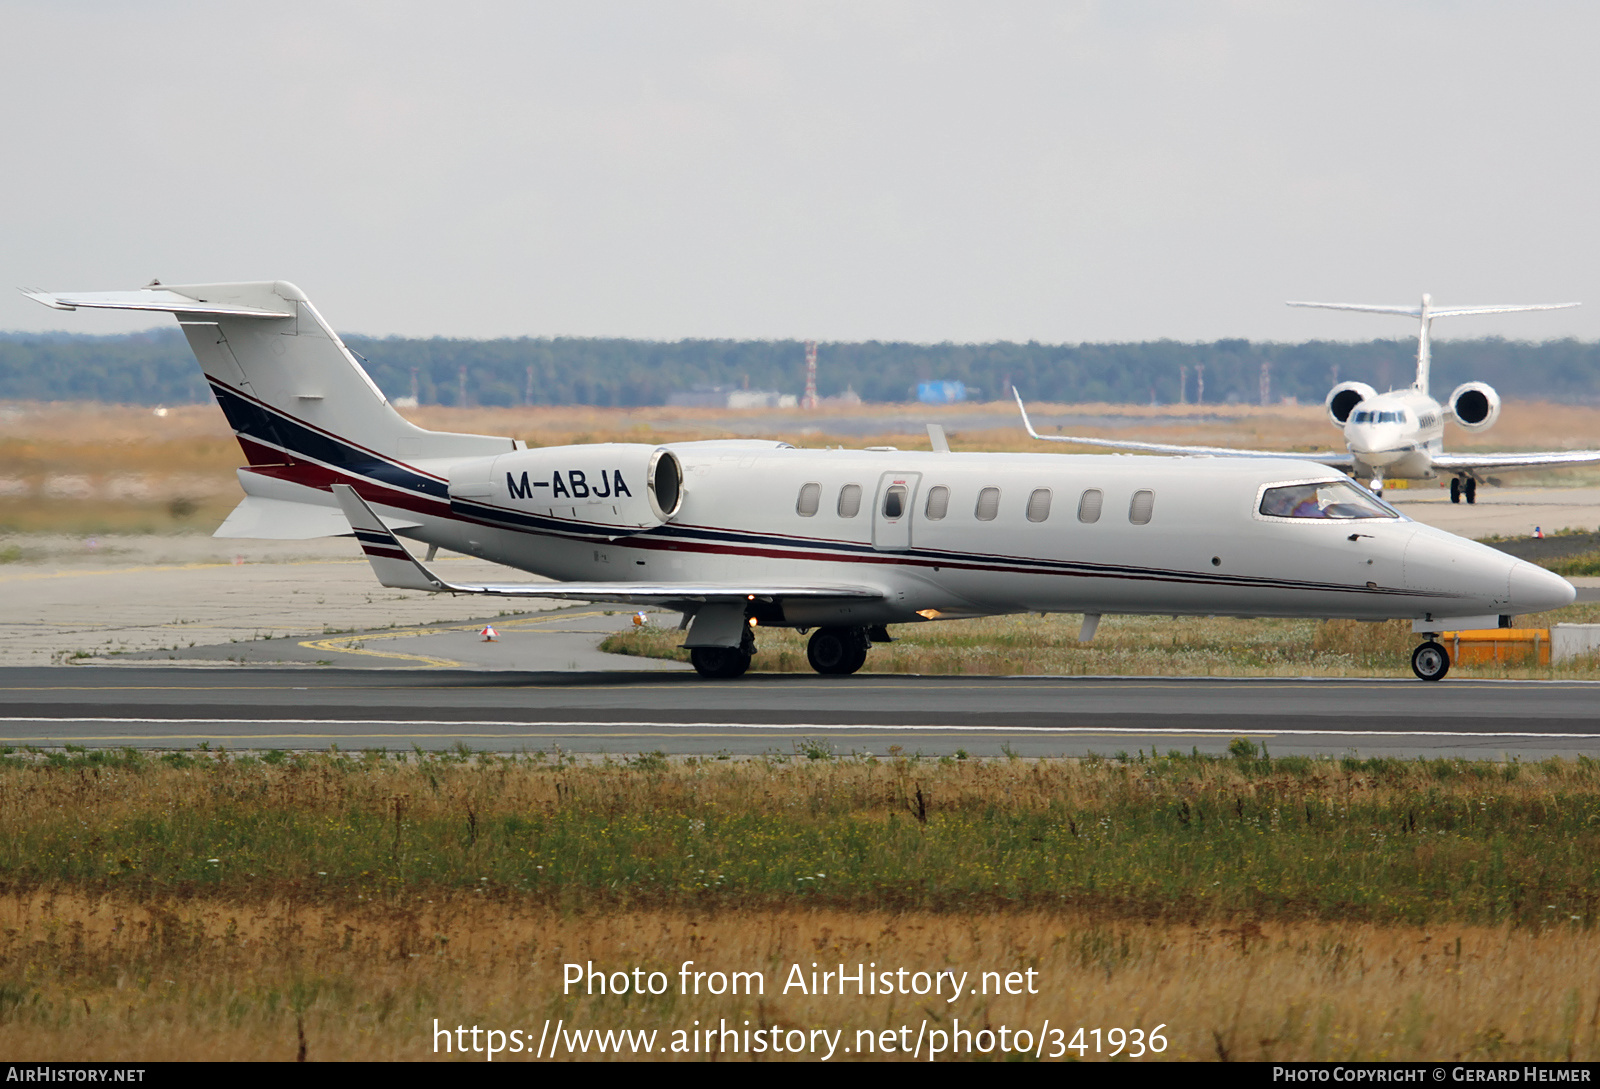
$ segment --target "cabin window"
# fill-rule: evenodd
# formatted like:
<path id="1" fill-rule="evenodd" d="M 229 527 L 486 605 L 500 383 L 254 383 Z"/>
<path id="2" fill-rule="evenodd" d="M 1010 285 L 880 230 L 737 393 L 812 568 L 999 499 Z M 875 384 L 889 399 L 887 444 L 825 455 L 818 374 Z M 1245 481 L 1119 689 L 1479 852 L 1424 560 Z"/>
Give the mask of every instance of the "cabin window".
<path id="1" fill-rule="evenodd" d="M 1078 509 L 1078 518 L 1081 523 L 1091 524 L 1097 522 L 1100 518 L 1103 506 L 1103 492 L 1098 489 L 1089 489 L 1082 494 Z"/>
<path id="2" fill-rule="evenodd" d="M 797 499 L 796 510 L 799 515 L 807 517 L 813 516 L 818 512 L 820 501 L 820 483 L 809 482 L 802 485 Z"/>
<path id="3" fill-rule="evenodd" d="M 898 519 L 905 513 L 907 493 L 907 488 L 903 485 L 893 485 L 886 491 L 882 509 L 883 516 L 887 519 Z"/>
<path id="4" fill-rule="evenodd" d="M 1129 519 L 1132 524 L 1139 525 L 1146 525 L 1152 520 L 1154 499 L 1153 491 L 1142 490 L 1134 493 L 1129 507 Z"/>
<path id="5" fill-rule="evenodd" d="M 1026 517 L 1031 522 L 1044 522 L 1049 516 L 1052 494 L 1050 489 L 1037 489 L 1031 493 L 1026 509 Z"/>
<path id="6" fill-rule="evenodd" d="M 927 498 L 925 508 L 925 517 L 929 520 L 941 520 L 947 516 L 949 504 L 949 489 L 944 486 L 937 486 L 930 489 Z"/>
<path id="7" fill-rule="evenodd" d="M 842 518 L 854 518 L 860 511 L 862 490 L 860 484 L 847 484 L 841 489 L 838 500 L 837 509 L 838 515 Z"/>
<path id="8" fill-rule="evenodd" d="M 975 509 L 975 516 L 978 520 L 985 521 L 994 520 L 997 516 L 1000 497 L 1000 489 L 993 487 L 987 487 L 980 490 Z"/>
<path id="9" fill-rule="evenodd" d="M 1347 480 L 1267 488 L 1263 494 L 1259 507 L 1260 514 L 1276 517 L 1302 519 L 1347 519 L 1400 517 L 1399 513 L 1366 490 Z"/>

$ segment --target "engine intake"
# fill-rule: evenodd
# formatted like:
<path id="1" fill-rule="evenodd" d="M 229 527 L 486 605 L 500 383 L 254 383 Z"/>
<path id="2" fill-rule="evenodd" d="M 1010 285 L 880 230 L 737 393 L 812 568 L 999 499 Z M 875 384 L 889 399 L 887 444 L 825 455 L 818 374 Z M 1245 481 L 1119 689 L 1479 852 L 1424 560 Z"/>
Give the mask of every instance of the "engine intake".
<path id="1" fill-rule="evenodd" d="M 1486 430 L 1496 422 L 1501 408 L 1501 401 L 1496 391 L 1484 382 L 1469 382 L 1458 387 L 1451 395 L 1448 402 L 1447 411 L 1463 428 L 1473 432 Z"/>
<path id="2" fill-rule="evenodd" d="M 1345 382 L 1337 385 L 1329 392 L 1325 401 L 1325 406 L 1334 424 L 1342 427 L 1347 422 L 1352 411 L 1361 403 L 1377 396 L 1377 391 L 1369 385 L 1359 382 Z"/>

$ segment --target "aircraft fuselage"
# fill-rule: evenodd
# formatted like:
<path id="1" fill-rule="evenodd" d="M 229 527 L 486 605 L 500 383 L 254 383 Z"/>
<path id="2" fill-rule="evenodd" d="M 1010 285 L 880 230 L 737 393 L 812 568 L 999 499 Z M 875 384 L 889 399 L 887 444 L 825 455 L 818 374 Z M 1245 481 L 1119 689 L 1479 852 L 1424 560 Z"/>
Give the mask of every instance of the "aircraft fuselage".
<path id="1" fill-rule="evenodd" d="M 1566 581 L 1495 550 L 1394 515 L 1374 518 L 1282 518 L 1261 513 L 1268 487 L 1341 479 L 1325 467 L 1303 462 L 1089 455 L 950 453 L 792 449 L 776 444 L 668 444 L 683 469 L 682 502 L 670 521 L 642 529 L 617 527 L 610 502 L 543 501 L 513 473 L 492 481 L 496 491 L 469 499 L 426 496 L 422 487 L 399 492 L 362 474 L 345 475 L 381 514 L 418 523 L 400 535 L 563 581 L 703 582 L 842 581 L 881 587 L 882 600 L 867 602 L 790 602 L 761 622 L 798 626 L 883 624 L 1023 611 L 1200 615 L 1349 617 L 1367 620 L 1518 613 L 1553 608 L 1571 599 Z M 621 479 L 631 499 L 645 484 L 617 468 L 608 485 Z M 589 464 L 605 462 L 606 445 L 579 447 Z M 413 468 L 448 480 L 449 465 Z M 324 490 L 299 500 L 320 502 Z"/>

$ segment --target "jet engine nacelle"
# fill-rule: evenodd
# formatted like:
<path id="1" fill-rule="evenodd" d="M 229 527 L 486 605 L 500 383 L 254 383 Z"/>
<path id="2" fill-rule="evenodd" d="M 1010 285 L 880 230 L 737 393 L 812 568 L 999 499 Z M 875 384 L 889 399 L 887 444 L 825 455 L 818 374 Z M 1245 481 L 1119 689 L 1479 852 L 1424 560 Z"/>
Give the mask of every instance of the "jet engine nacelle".
<path id="1" fill-rule="evenodd" d="M 641 532 L 669 521 L 680 509 L 684 494 L 684 474 L 677 456 L 667 448 L 641 444 L 607 443 L 528 449 L 458 463 L 450 469 L 448 491 L 454 508 L 469 509 L 474 503 L 541 516 L 563 518 L 615 528 L 621 533 Z"/>
<path id="2" fill-rule="evenodd" d="M 1469 382 L 1458 387 L 1449 398 L 1447 411 L 1462 427 L 1473 432 L 1486 430 L 1497 420 L 1501 407 L 1501 402 L 1497 393 L 1491 386 L 1481 382 Z"/>
<path id="3" fill-rule="evenodd" d="M 1369 385 L 1359 382 L 1345 382 L 1337 385 L 1329 392 L 1325 401 L 1325 405 L 1333 422 L 1342 427 L 1347 421 L 1352 411 L 1361 403 L 1377 396 L 1377 391 Z"/>

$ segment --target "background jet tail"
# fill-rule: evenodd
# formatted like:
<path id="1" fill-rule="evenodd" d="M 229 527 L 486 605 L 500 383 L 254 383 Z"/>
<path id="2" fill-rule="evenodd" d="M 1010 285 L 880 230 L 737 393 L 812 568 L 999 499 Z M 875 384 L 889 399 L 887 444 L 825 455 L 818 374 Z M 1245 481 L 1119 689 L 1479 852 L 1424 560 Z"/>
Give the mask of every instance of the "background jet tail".
<path id="1" fill-rule="evenodd" d="M 1429 391 L 1431 362 L 1430 328 L 1434 318 L 1562 309 L 1576 307 L 1581 303 L 1514 305 L 1492 305 L 1461 307 L 1433 307 L 1430 294 L 1423 294 L 1420 305 L 1416 307 L 1295 301 L 1287 302 L 1288 306 L 1402 315 L 1419 319 L 1417 370 L 1413 388 L 1426 395 Z"/>

